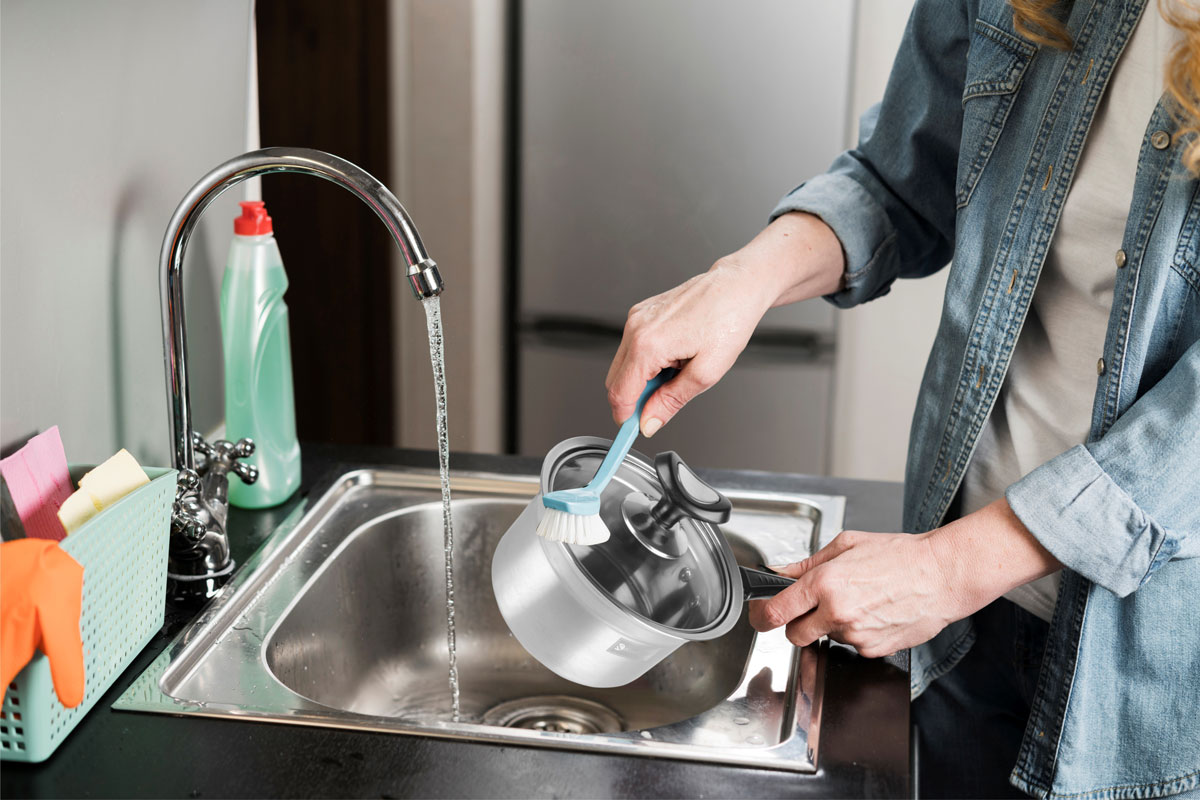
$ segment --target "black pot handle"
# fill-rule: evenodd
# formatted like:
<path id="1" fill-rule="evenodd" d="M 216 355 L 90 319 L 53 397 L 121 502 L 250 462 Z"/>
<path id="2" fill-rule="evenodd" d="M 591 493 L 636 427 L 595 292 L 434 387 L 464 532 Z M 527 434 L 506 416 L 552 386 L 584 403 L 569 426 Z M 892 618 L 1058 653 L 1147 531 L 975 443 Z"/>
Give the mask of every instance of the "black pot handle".
<path id="1" fill-rule="evenodd" d="M 794 583 L 796 579 L 770 572 L 744 567 L 740 567 L 745 599 L 765 598 L 774 596 Z"/>

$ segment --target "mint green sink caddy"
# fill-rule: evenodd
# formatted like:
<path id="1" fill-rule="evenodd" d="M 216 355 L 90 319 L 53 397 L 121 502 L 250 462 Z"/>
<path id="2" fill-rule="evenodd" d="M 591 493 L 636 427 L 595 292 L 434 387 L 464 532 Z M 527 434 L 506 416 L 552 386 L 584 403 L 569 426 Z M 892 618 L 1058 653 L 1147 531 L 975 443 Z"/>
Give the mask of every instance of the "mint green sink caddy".
<path id="1" fill-rule="evenodd" d="M 261 201 L 241 202 L 243 213 L 234 223 L 235 234 L 222 284 L 220 307 L 225 365 L 225 404 L 226 438 L 233 441 L 250 436 L 257 446 L 248 461 L 259 469 L 257 482 L 248 486 L 231 475 L 229 485 L 230 503 L 240 508 L 266 508 L 283 502 L 298 488 L 300 480 L 300 450 L 296 433 L 288 312 L 283 296 L 289 284 L 266 210 Z"/>
<path id="2" fill-rule="evenodd" d="M 83 567 L 80 627 L 84 656 L 84 696 L 78 707 L 64 708 L 54 688 L 48 658 L 39 650 L 6 689 L 0 711 L 0 760 L 37 763 L 49 758 L 161 628 L 164 623 L 170 517 L 176 490 L 177 470 L 145 467 L 149 482 L 110 505 L 62 540 L 61 547 Z M 71 467 L 73 486 L 94 465 Z"/>

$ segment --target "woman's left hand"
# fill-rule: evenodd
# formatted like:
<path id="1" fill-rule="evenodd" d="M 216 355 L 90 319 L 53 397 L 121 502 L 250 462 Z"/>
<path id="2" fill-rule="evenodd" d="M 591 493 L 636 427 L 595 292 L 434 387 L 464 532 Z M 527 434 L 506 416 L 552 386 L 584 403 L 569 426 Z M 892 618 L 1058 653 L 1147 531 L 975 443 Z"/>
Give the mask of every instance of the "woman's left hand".
<path id="1" fill-rule="evenodd" d="M 787 638 L 798 646 L 808 645 L 825 635 L 854 647 L 865 657 L 883 656 L 928 640 L 949 623 L 971 612 L 962 612 L 930 548 L 927 535 L 915 535 L 845 531 L 812 557 L 777 570 L 781 574 L 797 578 L 797 582 L 770 600 L 751 604 L 750 621 L 758 631 L 767 631 L 786 624 Z"/>
<path id="2" fill-rule="evenodd" d="M 1032 537 L 1002 499 L 977 512 L 931 532 L 918 535 L 845 531 L 811 557 L 778 570 L 782 574 L 797 578 L 796 583 L 769 600 L 751 602 L 750 622 L 759 632 L 786 625 L 787 639 L 801 647 L 827 636 L 856 648 L 863 657 L 879 657 L 928 641 L 951 622 L 966 617 L 1010 589 L 1061 568 L 1061 564 Z"/>

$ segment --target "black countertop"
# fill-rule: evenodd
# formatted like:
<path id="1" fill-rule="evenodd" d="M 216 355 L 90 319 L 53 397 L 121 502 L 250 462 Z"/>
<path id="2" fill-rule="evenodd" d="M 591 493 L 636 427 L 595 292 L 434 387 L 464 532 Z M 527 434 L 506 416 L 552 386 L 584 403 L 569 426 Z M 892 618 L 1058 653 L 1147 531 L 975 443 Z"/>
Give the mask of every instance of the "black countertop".
<path id="1" fill-rule="evenodd" d="M 817 774 L 808 775 L 657 759 L 590 754 L 267 723 L 118 712 L 110 708 L 132 680 L 147 667 L 194 614 L 169 607 L 163 628 L 46 763 L 34 765 L 4 762 L 0 775 L 2 797 L 513 797 L 889 797 L 910 796 L 906 657 L 870 661 L 836 645 L 829 652 Z M 900 522 L 901 487 L 897 484 L 754 472 L 700 470 L 718 486 L 846 495 L 845 527 L 866 530 L 897 530 Z M 436 453 L 372 448 L 337 448 L 309 445 L 304 448 L 304 484 L 297 496 L 279 508 L 256 512 L 233 510 L 230 521 L 231 545 L 239 563 L 256 550 L 320 476 L 339 464 L 388 464 L 436 468 Z M 453 468 L 486 471 L 539 470 L 537 460 L 453 453 Z"/>

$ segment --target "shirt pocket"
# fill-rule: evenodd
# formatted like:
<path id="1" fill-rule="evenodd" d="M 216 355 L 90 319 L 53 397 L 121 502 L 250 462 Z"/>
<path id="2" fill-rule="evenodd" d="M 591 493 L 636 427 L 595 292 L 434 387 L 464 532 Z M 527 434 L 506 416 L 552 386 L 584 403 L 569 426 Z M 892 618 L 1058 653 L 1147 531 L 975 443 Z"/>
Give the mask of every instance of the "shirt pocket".
<path id="1" fill-rule="evenodd" d="M 962 208 L 968 203 L 981 175 L 989 161 L 1006 122 L 1025 71 L 1036 51 L 1036 47 L 1014 35 L 981 20 L 976 20 L 968 53 L 966 77 L 962 100 L 963 116 L 957 175 L 956 197 L 957 207 Z"/>
<path id="2" fill-rule="evenodd" d="M 1200 268 L 1196 265 L 1200 257 L 1200 182 L 1197 182 L 1180 232 L 1174 255 L 1171 262 L 1173 269 L 1188 282 L 1195 292 L 1200 293 Z"/>
<path id="3" fill-rule="evenodd" d="M 1160 279 L 1151 273 L 1138 278 L 1138 292 L 1146 295 L 1153 308 L 1148 313 L 1154 317 L 1152 345 L 1139 382 L 1147 389 L 1156 384 L 1200 337 L 1200 269 L 1197 264 L 1200 259 L 1200 180 L 1192 179 L 1191 196 L 1172 251 L 1170 244 L 1157 254 L 1151 246 L 1143 258 L 1142 273 L 1156 265 L 1170 264 Z M 1172 175 L 1171 180 L 1181 180 L 1184 176 Z"/>

